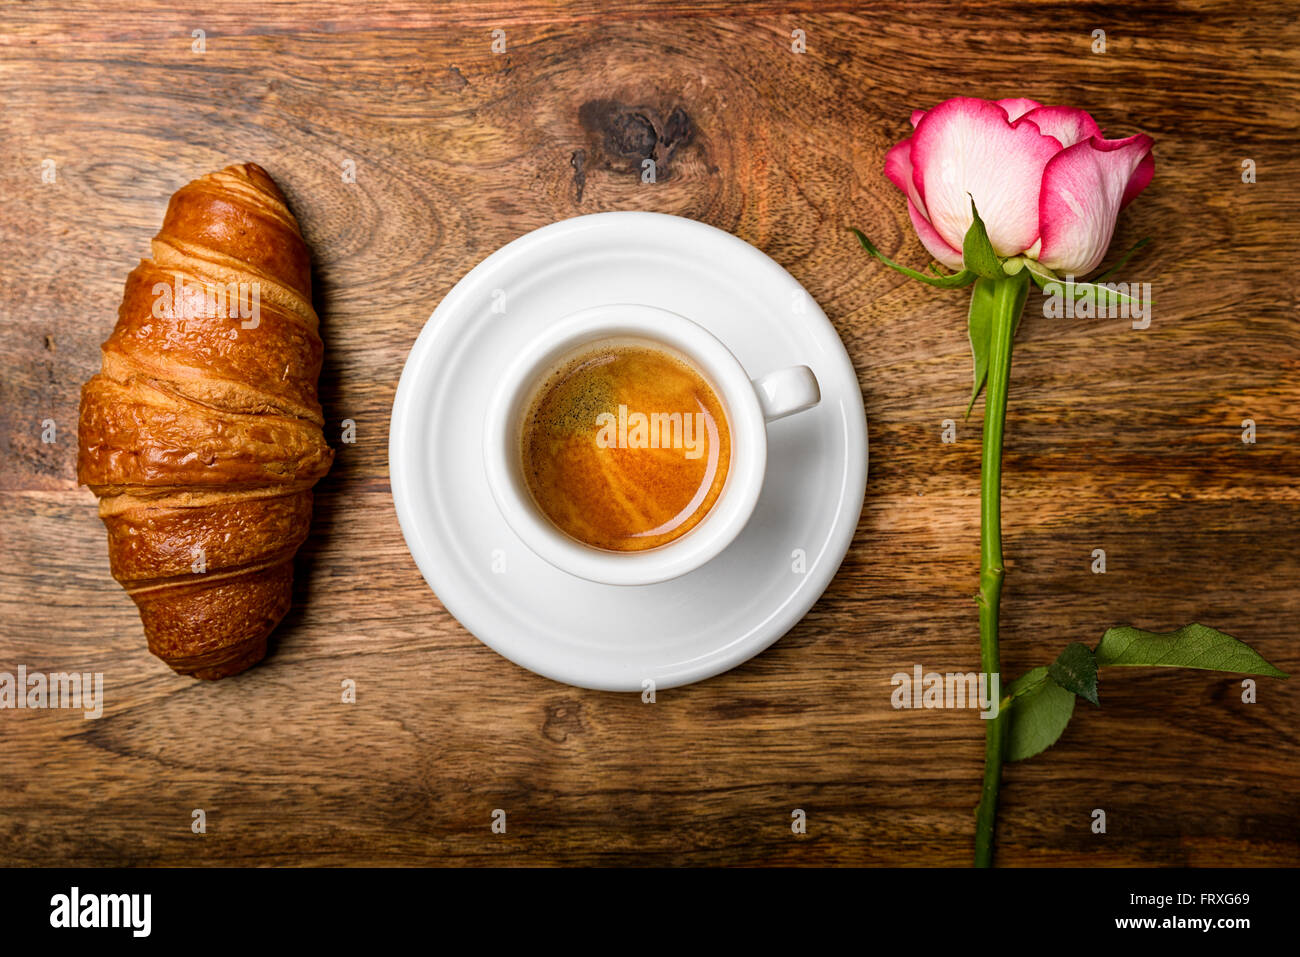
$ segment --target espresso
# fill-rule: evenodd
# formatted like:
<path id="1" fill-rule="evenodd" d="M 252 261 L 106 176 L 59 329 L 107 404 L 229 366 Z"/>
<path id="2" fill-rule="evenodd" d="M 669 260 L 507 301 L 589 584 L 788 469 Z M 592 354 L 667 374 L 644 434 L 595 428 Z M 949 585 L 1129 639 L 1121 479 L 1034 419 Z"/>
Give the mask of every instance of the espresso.
<path id="1" fill-rule="evenodd" d="M 656 344 L 640 340 L 608 340 L 588 344 L 560 362 L 537 389 L 524 418 L 521 433 L 522 469 L 536 507 L 559 529 L 577 541 L 596 548 L 623 552 L 650 549 L 675 541 L 702 521 L 719 497 L 726 480 L 731 456 L 730 431 L 722 404 L 705 377 L 683 357 Z"/>

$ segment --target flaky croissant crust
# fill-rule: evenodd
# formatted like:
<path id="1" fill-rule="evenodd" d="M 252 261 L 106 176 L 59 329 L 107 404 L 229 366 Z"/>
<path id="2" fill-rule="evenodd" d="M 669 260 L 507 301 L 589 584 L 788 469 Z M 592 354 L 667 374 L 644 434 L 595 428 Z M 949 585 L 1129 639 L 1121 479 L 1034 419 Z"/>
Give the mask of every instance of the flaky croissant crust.
<path id="1" fill-rule="evenodd" d="M 100 497 L 100 515 L 108 529 L 111 571 L 138 605 L 151 651 L 180 672 L 213 679 L 242 671 L 265 655 L 267 636 L 290 607 L 293 559 L 310 526 L 313 486 L 329 469 L 334 454 L 324 441 L 317 383 L 323 356 L 317 317 L 311 303 L 309 252 L 281 191 L 260 166 L 244 164 L 204 176 L 175 193 L 148 258 L 129 274 L 116 326 L 102 348 L 102 369 L 81 390 L 78 479 Z"/>

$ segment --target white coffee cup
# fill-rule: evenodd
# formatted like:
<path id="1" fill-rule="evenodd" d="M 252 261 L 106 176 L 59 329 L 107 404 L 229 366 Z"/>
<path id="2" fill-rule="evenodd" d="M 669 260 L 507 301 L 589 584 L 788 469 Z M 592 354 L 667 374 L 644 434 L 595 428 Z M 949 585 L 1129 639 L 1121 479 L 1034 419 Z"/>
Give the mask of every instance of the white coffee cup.
<path id="1" fill-rule="evenodd" d="M 639 304 L 619 303 L 590 308 L 562 318 L 530 343 L 510 365 L 488 404 L 484 424 L 484 462 L 488 486 L 507 524 L 534 553 L 559 569 L 593 582 L 617 585 L 643 585 L 669 580 L 695 570 L 719 554 L 734 540 L 751 517 L 763 485 L 767 455 L 766 423 L 814 407 L 820 400 L 819 384 L 810 368 L 801 365 L 780 369 L 753 381 L 735 356 L 712 334 L 690 319 L 663 309 Z M 620 552 L 591 547 L 566 535 L 543 514 L 534 501 L 524 480 L 521 447 L 522 421 L 544 376 L 586 343 L 622 337 L 652 340 L 682 354 L 704 374 L 723 404 L 731 435 L 731 460 L 724 487 L 708 514 L 693 529 L 667 544 L 641 551 Z"/>

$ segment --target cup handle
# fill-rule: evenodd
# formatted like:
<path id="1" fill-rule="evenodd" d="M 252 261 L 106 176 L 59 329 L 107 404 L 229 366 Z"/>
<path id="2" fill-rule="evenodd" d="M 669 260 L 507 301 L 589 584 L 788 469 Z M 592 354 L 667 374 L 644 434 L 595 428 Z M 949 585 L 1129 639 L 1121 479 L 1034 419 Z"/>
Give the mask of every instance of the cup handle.
<path id="1" fill-rule="evenodd" d="M 769 422 L 812 408 L 820 402 L 820 389 L 816 378 L 810 367 L 799 365 L 774 371 L 753 381 L 765 420 Z"/>

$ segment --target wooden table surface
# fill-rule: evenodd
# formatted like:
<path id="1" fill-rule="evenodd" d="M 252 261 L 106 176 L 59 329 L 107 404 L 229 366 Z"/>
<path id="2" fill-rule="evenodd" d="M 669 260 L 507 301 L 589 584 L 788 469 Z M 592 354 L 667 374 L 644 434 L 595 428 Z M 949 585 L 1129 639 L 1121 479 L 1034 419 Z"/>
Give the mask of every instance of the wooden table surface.
<path id="1" fill-rule="evenodd" d="M 859 225 L 890 255 L 917 266 L 927 261 L 881 164 L 912 110 L 958 94 L 1029 97 L 1087 107 L 1113 135 L 1144 130 L 1156 139 L 1156 180 L 1121 218 L 1115 248 L 1152 236 L 1126 277 L 1153 284 L 1153 324 L 1045 319 L 1034 292 L 1015 350 L 1005 467 L 1004 672 L 1014 676 L 1119 623 L 1161 628 L 1199 619 L 1243 637 L 1286 671 L 1300 671 L 1297 299 L 1300 31 L 1285 4 L 1047 4 L 633 3 L 393 3 L 122 3 L 105 12 L 71 1 L 6 5 L 0 15 L 0 483 L 0 670 L 104 672 L 106 709 L 98 721 L 69 710 L 0 711 L 0 862 L 35 864 L 965 864 L 970 860 L 984 728 L 973 711 L 893 711 L 890 676 L 917 663 L 939 671 L 976 670 L 980 413 L 962 421 L 970 374 L 963 294 L 921 288 L 868 261 L 846 229 Z M 869 490 L 853 547 L 822 601 L 772 649 L 724 676 L 642 700 L 570 688 L 525 672 L 482 646 L 440 606 L 406 551 L 390 497 L 386 449 L 390 408 L 402 363 L 431 309 L 472 266 L 506 241 L 559 218 L 611 209 L 649 209 L 705 220 L 762 248 L 809 289 L 840 332 L 860 376 L 871 436 Z M 128 271 L 145 252 L 173 190 L 205 172 L 244 159 L 261 163 L 285 189 L 315 255 L 315 289 L 327 351 L 322 391 L 337 463 L 321 487 L 291 611 L 262 666 L 217 684 L 177 677 L 146 652 L 136 609 L 109 576 L 104 530 L 74 474 L 78 388 L 97 368 Z M 1257 704 L 1241 703 L 1239 680 L 1209 672 L 1106 672 L 1098 711 L 1084 704 L 1055 748 L 1006 772 L 998 854 L 1003 865 L 1300 864 L 1300 685 L 1261 679 Z M 356 444 L 337 443 L 342 419 L 356 420 Z M 644 155 L 660 163 L 655 184 L 638 176 Z M 792 809 L 807 811 L 808 834 L 791 833 Z M 1107 834 L 1091 833 L 1092 809 L 1107 811 Z M 957 421 L 957 442 L 941 442 L 942 420 Z M 1107 551 L 1106 574 L 1091 572 L 1095 548 Z M 507 810 L 506 834 L 490 829 L 496 808 Z M 1240 440 L 1245 418 L 1256 421 L 1257 443 Z M 358 686 L 355 705 L 339 700 L 347 678 Z"/>

